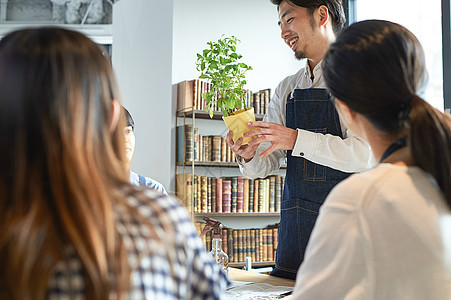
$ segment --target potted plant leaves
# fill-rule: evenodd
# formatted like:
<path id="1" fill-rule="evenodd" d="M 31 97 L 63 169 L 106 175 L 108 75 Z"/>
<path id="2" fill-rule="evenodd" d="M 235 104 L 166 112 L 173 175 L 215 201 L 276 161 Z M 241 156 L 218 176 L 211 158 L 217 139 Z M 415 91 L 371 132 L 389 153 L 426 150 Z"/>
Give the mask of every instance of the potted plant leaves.
<path id="1" fill-rule="evenodd" d="M 235 143 L 238 138 L 243 137 L 243 133 L 251 129 L 245 124 L 250 121 L 255 121 L 255 116 L 253 107 L 248 108 L 246 105 L 246 97 L 247 91 L 243 88 L 246 83 L 245 73 L 253 68 L 246 64 L 238 61 L 243 57 L 236 52 L 236 46 L 240 41 L 235 36 L 227 37 L 223 36 L 215 42 L 211 41 L 207 43 L 208 47 L 201 52 L 203 53 L 197 55 L 196 69 L 202 73 L 198 78 L 208 80 L 212 85 L 211 90 L 201 96 L 206 103 L 205 110 L 212 118 L 215 107 L 219 108 L 223 114 L 223 119 L 228 129 L 233 132 L 233 140 Z M 242 144 L 246 144 L 253 138 L 245 137 Z"/>

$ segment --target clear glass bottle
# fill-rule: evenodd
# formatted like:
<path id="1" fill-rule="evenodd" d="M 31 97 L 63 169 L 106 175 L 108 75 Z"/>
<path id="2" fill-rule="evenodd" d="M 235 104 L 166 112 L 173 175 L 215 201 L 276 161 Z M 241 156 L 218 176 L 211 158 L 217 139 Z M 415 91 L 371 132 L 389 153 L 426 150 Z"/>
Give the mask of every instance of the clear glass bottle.
<path id="1" fill-rule="evenodd" d="M 218 263 L 222 268 L 224 272 L 228 273 L 228 267 L 229 261 L 228 256 L 222 249 L 222 242 L 221 235 L 220 233 L 216 233 L 216 229 L 215 229 L 212 235 L 212 249 L 210 253 L 213 257 L 214 261 Z"/>

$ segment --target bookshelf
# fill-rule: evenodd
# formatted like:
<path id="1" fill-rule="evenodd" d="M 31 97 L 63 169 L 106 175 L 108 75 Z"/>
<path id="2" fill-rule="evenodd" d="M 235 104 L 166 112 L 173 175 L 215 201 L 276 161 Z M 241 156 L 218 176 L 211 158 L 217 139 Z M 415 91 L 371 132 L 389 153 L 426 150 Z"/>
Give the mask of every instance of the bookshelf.
<path id="1" fill-rule="evenodd" d="M 275 251 L 277 244 L 277 226 L 273 226 L 280 220 L 280 205 L 283 188 L 283 181 L 286 165 L 281 165 L 281 171 L 264 179 L 252 180 L 243 177 L 235 160 L 235 156 L 225 143 L 226 128 L 220 111 L 215 111 L 212 117 L 202 109 L 200 98 L 202 91 L 207 85 L 196 80 L 182 82 L 177 85 L 178 89 L 176 121 L 176 158 L 175 171 L 177 185 L 176 189 L 178 197 L 188 209 L 200 232 L 203 226 L 203 216 L 211 217 L 220 221 L 224 224 L 229 233 L 223 233 L 223 249 L 230 256 L 230 266 L 239 267 L 245 266 L 246 256 L 252 256 L 253 267 L 264 266 L 274 266 Z M 260 92 L 256 98 L 254 94 L 248 93 L 251 101 L 262 101 L 259 107 L 264 107 L 269 101 L 269 92 Z M 211 246 L 211 236 L 205 235 L 204 241 L 207 251 Z M 258 181 L 258 196 L 251 206 L 250 199 L 256 195 L 256 181 Z M 230 180 L 231 184 L 227 193 L 223 185 Z M 256 120 L 262 120 L 265 114 L 256 114 Z M 218 201 L 218 197 L 223 201 L 228 201 L 230 196 L 230 204 L 226 205 Z M 278 184 L 277 193 L 279 201 L 276 207 L 276 179 Z M 215 139 L 220 149 L 214 149 Z M 202 149 L 207 143 L 212 147 Z M 222 196 L 218 195 L 220 189 L 224 192 Z M 217 180 L 223 180 L 220 186 Z M 242 195 L 241 204 L 238 195 Z M 264 189 L 265 197 L 261 196 Z"/>

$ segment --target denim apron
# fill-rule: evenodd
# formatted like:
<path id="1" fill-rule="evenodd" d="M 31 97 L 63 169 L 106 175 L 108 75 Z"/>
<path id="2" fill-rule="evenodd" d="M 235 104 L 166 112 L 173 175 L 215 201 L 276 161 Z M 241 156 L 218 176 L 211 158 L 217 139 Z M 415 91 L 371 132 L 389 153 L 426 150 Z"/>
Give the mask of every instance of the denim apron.
<path id="1" fill-rule="evenodd" d="M 288 278 L 295 279 L 299 267 L 304 257 L 304 253 L 311 233 L 318 215 L 320 207 L 331 190 L 336 184 L 348 177 L 351 173 L 346 173 L 314 163 L 301 157 L 291 155 L 293 151 L 287 151 L 287 166 L 283 197 L 281 205 L 281 218 L 278 231 L 279 240 L 277 249 L 275 267 L 271 275 Z M 310 89 L 296 89 L 289 95 L 286 105 L 286 127 L 294 129 L 299 128 L 318 133 L 335 135 L 343 138 L 339 118 L 329 93 L 326 89 L 308 88 Z"/>

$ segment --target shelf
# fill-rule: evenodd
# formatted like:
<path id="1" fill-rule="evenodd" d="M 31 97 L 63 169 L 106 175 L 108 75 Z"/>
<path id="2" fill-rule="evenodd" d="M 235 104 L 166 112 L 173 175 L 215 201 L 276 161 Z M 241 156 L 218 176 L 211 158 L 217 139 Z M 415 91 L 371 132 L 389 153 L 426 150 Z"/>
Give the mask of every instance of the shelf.
<path id="1" fill-rule="evenodd" d="M 252 262 L 252 268 L 258 267 L 269 266 L 274 266 L 275 264 L 275 262 L 273 261 L 263 261 L 261 262 Z M 229 267 L 242 267 L 246 266 L 246 263 L 244 262 L 230 262 L 229 265 Z"/>
<path id="2" fill-rule="evenodd" d="M 194 166 L 197 167 L 220 167 L 233 168 L 237 168 L 239 167 L 237 163 L 235 162 L 207 162 L 201 161 L 203 162 L 198 161 L 194 161 Z M 177 162 L 177 166 L 192 166 L 192 162 L 187 162 L 185 163 L 181 162 Z M 280 168 L 282 169 L 286 169 L 286 164 L 282 164 Z"/>
<path id="3" fill-rule="evenodd" d="M 194 215 L 196 217 L 205 217 L 203 216 L 212 217 L 265 217 L 263 216 L 272 217 L 276 217 L 281 216 L 279 212 L 259 213 L 255 212 L 245 213 L 227 213 L 221 212 L 201 213 L 195 212 Z"/>
<path id="4" fill-rule="evenodd" d="M 222 120 L 223 115 L 222 112 L 214 112 L 212 118 L 210 118 L 209 114 L 202 110 L 198 110 L 187 109 L 183 110 L 177 111 L 177 117 L 193 117 L 193 113 L 194 114 L 196 118 L 203 119 L 207 119 Z M 264 115 L 262 114 L 256 114 L 255 117 L 257 121 L 262 120 Z"/>

